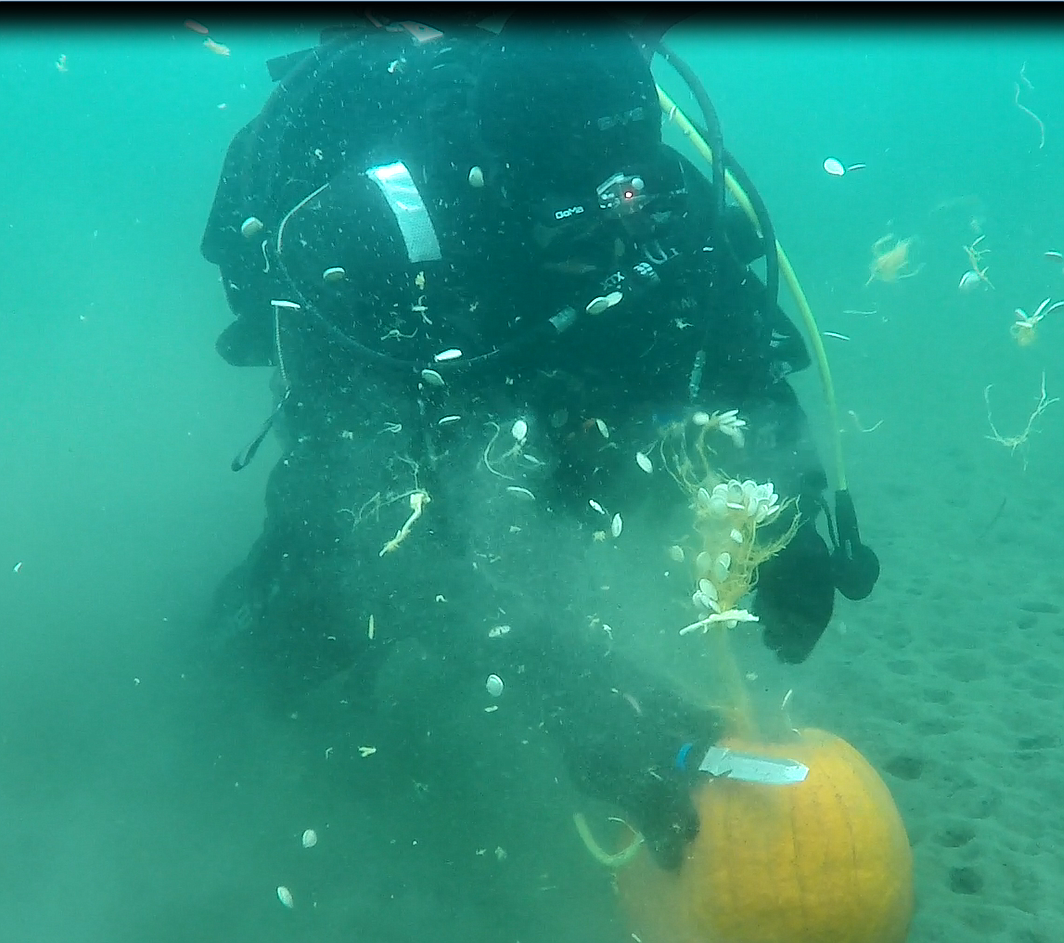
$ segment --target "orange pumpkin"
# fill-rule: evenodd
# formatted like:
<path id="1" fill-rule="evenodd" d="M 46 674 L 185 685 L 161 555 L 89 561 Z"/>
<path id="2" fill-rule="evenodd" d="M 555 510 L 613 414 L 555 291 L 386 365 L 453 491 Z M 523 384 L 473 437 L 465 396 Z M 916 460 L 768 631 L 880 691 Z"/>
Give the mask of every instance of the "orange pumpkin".
<path id="1" fill-rule="evenodd" d="M 726 744 L 737 750 L 799 760 L 810 768 L 804 782 L 786 786 L 765 786 L 724 779 L 710 780 L 694 796 L 702 827 L 681 868 L 675 873 L 659 870 L 645 848 L 617 876 L 619 889 L 631 919 L 631 930 L 642 943 L 902 943 L 906 938 L 913 908 L 912 856 L 904 826 L 888 789 L 869 763 L 845 741 L 821 730 L 807 729 L 788 742 L 772 744 L 733 741 Z"/>

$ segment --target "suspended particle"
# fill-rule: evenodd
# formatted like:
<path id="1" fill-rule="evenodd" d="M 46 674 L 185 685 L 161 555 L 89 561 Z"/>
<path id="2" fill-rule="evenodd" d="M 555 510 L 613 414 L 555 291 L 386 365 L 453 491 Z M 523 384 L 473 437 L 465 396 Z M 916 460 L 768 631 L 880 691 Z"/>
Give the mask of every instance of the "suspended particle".
<path id="1" fill-rule="evenodd" d="M 840 177 L 849 172 L 865 169 L 867 165 L 864 163 L 856 163 L 844 166 L 838 159 L 831 157 L 824 160 L 823 166 L 824 170 L 830 175 Z"/>

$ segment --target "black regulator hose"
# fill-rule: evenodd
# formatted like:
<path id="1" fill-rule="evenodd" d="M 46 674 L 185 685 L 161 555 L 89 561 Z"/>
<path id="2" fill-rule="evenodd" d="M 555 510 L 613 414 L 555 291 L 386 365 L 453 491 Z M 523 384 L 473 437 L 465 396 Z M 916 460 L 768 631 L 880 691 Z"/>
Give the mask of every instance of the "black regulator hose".
<path id="1" fill-rule="evenodd" d="M 680 57 L 659 40 L 653 47 L 677 73 L 689 88 L 702 113 L 706 131 L 704 138 L 711 151 L 713 162 L 713 177 L 712 182 L 715 213 L 718 220 L 723 220 L 725 203 L 725 161 L 722 131 L 716 111 L 703 85 L 691 67 Z"/>
<path id="2" fill-rule="evenodd" d="M 748 175 L 731 153 L 725 150 L 724 155 L 727 168 L 746 195 L 757 216 L 765 251 L 766 273 L 766 295 L 770 305 L 778 305 L 779 281 L 779 263 L 776 247 L 776 239 L 773 225 L 765 203 Z"/>
<path id="3" fill-rule="evenodd" d="M 697 129 L 710 149 L 713 163 L 713 197 L 717 219 L 723 219 L 725 199 L 725 171 L 730 171 L 748 197 L 757 216 L 764 243 L 766 266 L 766 295 L 769 305 L 778 305 L 779 283 L 779 267 L 774 229 L 766 205 L 748 175 L 732 154 L 725 149 L 719 118 L 703 84 L 689 64 L 658 39 L 649 43 L 648 48 L 658 52 L 677 73 L 688 87 L 702 113 L 706 128 Z"/>

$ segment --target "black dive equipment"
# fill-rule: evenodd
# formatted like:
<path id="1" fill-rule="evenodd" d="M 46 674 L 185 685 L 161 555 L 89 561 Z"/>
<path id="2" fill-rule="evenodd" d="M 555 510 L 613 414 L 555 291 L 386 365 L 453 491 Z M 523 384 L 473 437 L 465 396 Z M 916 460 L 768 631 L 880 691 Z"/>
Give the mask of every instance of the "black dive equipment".
<path id="1" fill-rule="evenodd" d="M 685 82 L 702 113 L 703 127 L 692 126 L 710 153 L 713 216 L 725 244 L 745 264 L 763 254 L 766 268 L 764 305 L 777 306 L 780 252 L 766 206 L 748 176 L 724 146 L 720 124 L 708 93 L 690 66 L 661 41 L 664 29 L 643 36 L 642 48 L 647 70 L 642 75 L 623 53 L 603 60 L 602 51 L 617 55 L 616 33 L 600 43 L 596 34 L 587 41 L 598 50 L 599 59 L 588 68 L 600 71 L 588 77 L 567 71 L 568 59 L 557 57 L 544 78 L 574 110 L 552 134 L 525 125 L 521 108 L 527 98 L 527 67 L 504 61 L 493 86 L 497 99 L 485 132 L 496 153 L 529 154 L 523 169 L 503 160 L 487 170 L 503 192 L 565 241 L 585 239 L 604 224 L 651 232 L 654 218 L 668 219 L 668 202 L 685 190 L 647 184 L 654 168 L 641 165 L 660 148 L 661 119 L 657 87 L 649 73 L 649 62 L 657 52 Z M 279 203 L 277 189 L 294 181 L 272 179 L 287 156 L 285 128 L 294 116 L 309 121 L 301 112 L 304 105 L 318 106 L 320 86 L 337 96 L 335 64 L 364 50 L 364 38 L 383 31 L 403 35 L 417 47 L 436 45 L 444 35 L 440 30 L 405 21 L 384 24 L 368 16 L 371 25 L 326 31 L 319 47 L 269 61 L 268 66 L 279 87 L 258 118 L 253 152 L 242 168 L 241 193 Z M 369 361 L 413 371 L 428 366 L 449 371 L 471 370 L 568 330 L 603 297 L 569 305 L 489 351 L 436 364 L 396 359 L 358 342 L 311 303 L 285 268 L 278 237 L 275 252 L 266 238 L 262 243 L 263 259 L 293 301 L 283 304 L 316 318 L 336 341 Z M 840 487 L 835 494 L 835 520 L 828 514 L 836 588 L 850 599 L 861 599 L 870 592 L 879 575 L 879 561 L 862 540 L 840 457 L 836 458 Z M 760 231 L 760 250 L 728 246 L 725 195 L 730 181 L 746 196 Z M 375 111 L 346 115 L 347 134 L 356 134 L 383 112 L 401 114 L 404 109 L 383 104 L 398 83 L 379 82 L 372 94 L 334 98 L 345 105 L 351 98 L 374 102 Z M 602 76 L 611 75 L 630 91 L 628 102 L 604 110 L 596 97 L 611 85 Z M 626 289 L 654 285 L 658 281 L 653 258 L 637 264 L 626 281 Z M 597 175 L 576 199 L 553 197 L 550 191 L 563 190 L 582 174 Z M 533 43 L 524 50 L 542 65 L 540 37 L 531 40 L 516 30 L 501 46 Z M 316 167 L 322 190 L 342 167 Z M 827 397 L 833 399 L 823 350 L 816 348 Z M 694 396 L 699 386 L 703 358 L 696 359 L 689 385 Z M 267 425 L 234 469 L 247 463 L 268 429 Z M 588 135 L 587 115 L 595 116 L 597 134 Z M 280 308 L 275 304 L 274 334 L 279 337 Z M 712 282 L 714 260 L 710 252 L 708 282 Z M 273 230 L 283 229 L 285 220 L 272 220 Z M 395 59 L 395 71 L 402 71 L 404 58 Z M 302 181 L 304 195 L 314 182 Z"/>

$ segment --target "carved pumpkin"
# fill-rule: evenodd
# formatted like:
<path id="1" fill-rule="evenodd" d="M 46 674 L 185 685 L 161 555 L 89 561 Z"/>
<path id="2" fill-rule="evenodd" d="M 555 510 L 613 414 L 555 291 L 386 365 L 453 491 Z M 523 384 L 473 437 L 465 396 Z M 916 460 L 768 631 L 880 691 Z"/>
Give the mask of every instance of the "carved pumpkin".
<path id="1" fill-rule="evenodd" d="M 912 857 L 905 829 L 888 789 L 867 761 L 844 740 L 822 731 L 807 728 L 794 739 L 776 745 L 735 740 L 727 744 L 738 750 L 799 760 L 809 767 L 808 779 L 797 785 L 769 786 L 720 779 L 707 781 L 694 796 L 702 827 L 678 873 L 659 870 L 645 847 L 617 876 L 619 889 L 631 919 L 631 930 L 642 943 L 902 943 L 906 938 L 913 908 Z"/>

